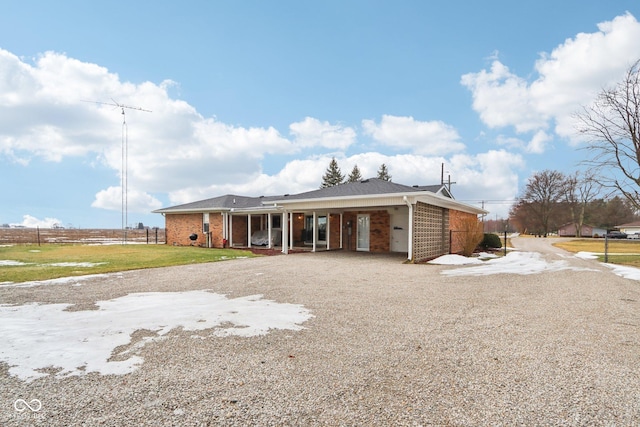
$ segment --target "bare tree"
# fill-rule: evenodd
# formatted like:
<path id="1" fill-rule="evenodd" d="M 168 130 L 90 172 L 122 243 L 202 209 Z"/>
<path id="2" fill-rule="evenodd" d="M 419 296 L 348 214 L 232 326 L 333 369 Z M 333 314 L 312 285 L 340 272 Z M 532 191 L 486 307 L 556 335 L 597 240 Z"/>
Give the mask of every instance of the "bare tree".
<path id="1" fill-rule="evenodd" d="M 529 178 L 525 191 L 522 197 L 518 200 L 517 205 L 525 207 L 531 216 L 534 224 L 540 229 L 537 231 L 546 236 L 550 230 L 552 216 L 557 209 L 558 203 L 563 197 L 566 190 L 566 178 L 564 174 L 558 171 L 546 170 L 535 174 Z"/>
<path id="2" fill-rule="evenodd" d="M 593 172 L 589 171 L 583 173 L 578 172 L 566 178 L 564 190 L 564 200 L 568 208 L 573 224 L 574 224 L 577 237 L 582 237 L 581 234 L 585 219 L 585 214 L 589 205 L 600 193 L 600 185 L 595 178 Z"/>
<path id="3" fill-rule="evenodd" d="M 595 179 L 604 187 L 609 188 L 624 195 L 636 208 L 640 210 L 640 59 L 629 68 L 624 79 L 614 87 L 609 89 L 603 89 L 593 104 L 576 115 L 580 123 L 578 131 L 589 139 L 586 148 L 591 154 L 590 158 L 584 162 L 592 167 L 598 174 Z"/>

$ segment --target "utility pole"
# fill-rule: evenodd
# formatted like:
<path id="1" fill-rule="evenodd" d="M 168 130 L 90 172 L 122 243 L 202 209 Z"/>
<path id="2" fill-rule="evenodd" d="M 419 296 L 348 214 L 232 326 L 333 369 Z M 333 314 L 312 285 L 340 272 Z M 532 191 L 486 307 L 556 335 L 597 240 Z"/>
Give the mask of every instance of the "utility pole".
<path id="1" fill-rule="evenodd" d="M 443 186 L 445 185 L 444 176 L 445 171 L 444 168 L 444 163 L 441 163 L 441 186 Z M 451 177 L 449 172 L 446 173 L 448 173 L 448 177 L 447 188 L 449 192 L 450 194 L 451 192 L 451 185 L 457 183 L 451 181 Z"/>
<path id="2" fill-rule="evenodd" d="M 121 160 L 122 164 L 121 169 L 121 201 L 122 205 L 121 216 L 123 239 L 123 244 L 127 243 L 128 204 L 128 130 L 126 120 L 125 109 L 136 110 L 146 112 L 153 112 L 143 108 L 121 104 L 112 99 L 112 103 L 93 101 L 83 101 L 96 104 L 114 106 L 112 107 L 120 108 L 123 119 L 122 125 Z"/>

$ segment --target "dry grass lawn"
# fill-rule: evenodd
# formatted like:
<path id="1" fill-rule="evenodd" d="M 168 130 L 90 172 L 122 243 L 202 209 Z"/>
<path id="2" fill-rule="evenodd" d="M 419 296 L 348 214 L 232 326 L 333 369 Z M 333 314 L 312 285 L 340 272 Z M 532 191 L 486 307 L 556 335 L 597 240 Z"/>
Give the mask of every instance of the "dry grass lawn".
<path id="1" fill-rule="evenodd" d="M 607 262 L 616 264 L 627 265 L 636 267 L 640 267 L 640 241 L 625 239 L 618 240 L 610 239 L 608 242 L 607 254 L 608 253 Z M 598 259 L 603 262 L 605 261 L 605 239 L 588 239 L 578 239 L 555 242 L 554 246 L 561 248 L 573 253 L 584 252 L 590 252 L 598 255 Z"/>

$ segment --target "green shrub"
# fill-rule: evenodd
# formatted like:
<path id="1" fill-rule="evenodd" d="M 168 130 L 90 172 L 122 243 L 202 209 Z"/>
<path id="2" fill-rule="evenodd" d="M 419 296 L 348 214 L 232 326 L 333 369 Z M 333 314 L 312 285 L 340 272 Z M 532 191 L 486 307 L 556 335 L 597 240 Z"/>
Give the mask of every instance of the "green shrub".
<path id="1" fill-rule="evenodd" d="M 497 234 L 491 233 L 485 233 L 481 242 L 479 246 L 484 249 L 494 249 L 501 248 L 502 246 L 502 242 L 500 238 Z"/>

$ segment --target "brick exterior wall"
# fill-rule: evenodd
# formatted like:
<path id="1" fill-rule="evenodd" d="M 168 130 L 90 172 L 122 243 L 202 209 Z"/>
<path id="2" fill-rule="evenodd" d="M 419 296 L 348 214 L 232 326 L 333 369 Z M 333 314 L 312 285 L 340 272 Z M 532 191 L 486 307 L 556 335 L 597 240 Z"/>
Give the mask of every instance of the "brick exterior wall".
<path id="1" fill-rule="evenodd" d="M 209 216 L 209 226 L 211 243 L 211 247 L 216 248 L 223 248 L 223 216 L 219 213 L 211 213 Z"/>
<path id="2" fill-rule="evenodd" d="M 390 252 L 390 214 L 385 210 L 379 210 L 377 211 L 359 211 L 345 212 L 343 218 L 344 225 L 343 244 L 345 250 L 357 251 L 357 218 L 358 214 L 368 214 L 370 217 L 369 252 Z M 352 233 L 350 237 L 348 234 L 347 224 L 349 220 L 352 225 Z M 339 241 L 337 239 L 337 245 L 331 247 L 338 247 Z"/>
<path id="3" fill-rule="evenodd" d="M 339 249 L 340 245 L 340 214 L 330 214 L 328 216 L 329 234 L 328 239 L 329 237 L 329 249 Z"/>
<path id="4" fill-rule="evenodd" d="M 434 258 L 449 253 L 449 210 L 419 202 L 415 206 L 414 213 L 413 230 L 414 234 L 413 241 L 413 261 L 419 262 Z"/>
<path id="5" fill-rule="evenodd" d="M 370 212 L 370 252 L 390 252 L 390 215 L 385 209 L 380 211 Z"/>
<path id="6" fill-rule="evenodd" d="M 233 215 L 231 216 L 232 222 L 232 232 L 231 236 L 232 238 L 231 245 L 246 246 L 248 242 L 247 235 L 247 216 Z"/>
<path id="7" fill-rule="evenodd" d="M 169 214 L 165 215 L 166 231 L 166 243 L 170 245 L 180 245 L 187 246 L 191 245 L 206 246 L 206 236 L 202 231 L 202 221 L 203 217 L 202 213 L 196 213 L 194 214 Z M 193 233 L 198 234 L 198 239 L 194 242 L 189 239 L 189 236 Z"/>
<path id="8" fill-rule="evenodd" d="M 463 248 L 464 241 L 467 237 L 467 233 L 464 226 L 462 225 L 464 221 L 473 221 L 477 223 L 477 215 L 469 213 L 453 210 L 449 210 L 449 220 L 451 233 L 450 234 L 451 245 L 450 252 L 456 254 L 461 253 Z"/>

